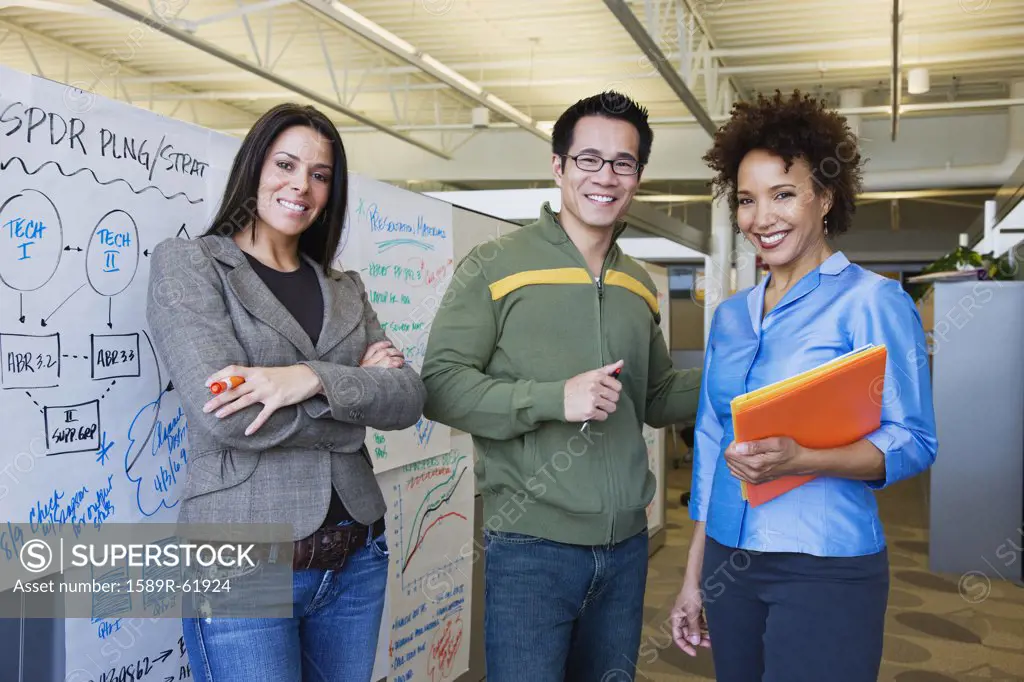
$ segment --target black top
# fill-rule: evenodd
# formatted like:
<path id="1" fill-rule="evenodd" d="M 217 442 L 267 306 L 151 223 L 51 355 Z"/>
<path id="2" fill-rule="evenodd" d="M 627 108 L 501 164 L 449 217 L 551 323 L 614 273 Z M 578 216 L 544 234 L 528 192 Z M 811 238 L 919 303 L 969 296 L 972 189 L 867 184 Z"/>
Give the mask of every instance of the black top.
<path id="1" fill-rule="evenodd" d="M 324 316 L 323 296 L 316 273 L 309 263 L 300 258 L 300 266 L 298 270 L 291 272 L 278 271 L 265 265 L 246 252 L 246 257 L 254 270 L 280 302 L 291 314 L 309 336 L 314 345 L 318 342 Z M 332 484 L 331 489 L 331 501 L 323 526 L 336 525 L 344 521 L 353 521 Z"/>

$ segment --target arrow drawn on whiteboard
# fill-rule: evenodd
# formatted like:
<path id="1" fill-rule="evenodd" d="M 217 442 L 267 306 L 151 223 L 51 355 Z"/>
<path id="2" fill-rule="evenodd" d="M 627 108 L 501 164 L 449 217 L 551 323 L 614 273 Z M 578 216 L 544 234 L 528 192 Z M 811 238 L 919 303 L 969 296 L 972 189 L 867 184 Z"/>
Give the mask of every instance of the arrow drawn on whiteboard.
<path id="1" fill-rule="evenodd" d="M 0 162 L 0 171 L 4 170 L 15 161 L 19 163 L 26 175 L 34 175 L 48 165 L 53 164 L 63 176 L 70 177 L 85 172 L 91 175 L 98 184 L 104 186 L 122 182 L 128 186 L 134 194 L 140 195 L 149 190 L 155 190 L 168 200 L 172 200 L 179 196 L 183 196 L 191 204 L 203 203 L 204 199 L 191 199 L 183 192 L 179 192 L 173 195 L 169 196 L 157 187 L 151 185 L 137 190 L 127 180 L 120 178 L 102 182 L 90 168 L 82 168 L 70 173 L 65 172 L 58 162 L 52 160 L 45 162 L 33 171 L 29 171 L 23 159 L 15 156 L 4 162 Z"/>
<path id="2" fill-rule="evenodd" d="M 112 329 L 112 298 L 108 298 L 108 319 L 107 326 Z"/>
<path id="3" fill-rule="evenodd" d="M 23 324 L 26 318 L 25 317 L 23 307 L 23 293 L 19 293 L 19 322 Z"/>
<path id="4" fill-rule="evenodd" d="M 41 320 L 41 326 L 45 327 L 49 319 L 69 300 L 79 291 L 87 285 L 84 284 L 79 287 L 73 292 L 52 311 L 51 313 Z"/>

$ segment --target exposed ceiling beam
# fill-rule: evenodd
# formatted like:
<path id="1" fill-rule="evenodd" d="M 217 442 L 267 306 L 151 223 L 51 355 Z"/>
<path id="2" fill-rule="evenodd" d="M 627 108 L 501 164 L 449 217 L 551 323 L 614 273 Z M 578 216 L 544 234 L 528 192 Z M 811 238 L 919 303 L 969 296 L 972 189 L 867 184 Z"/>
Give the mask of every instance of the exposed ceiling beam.
<path id="1" fill-rule="evenodd" d="M 694 0 L 680 0 L 692 16 L 700 29 L 707 40 L 709 46 L 713 52 L 716 45 L 716 40 L 708 27 L 705 18 L 697 10 L 694 6 Z M 750 96 L 742 85 L 734 78 L 728 79 L 742 100 L 751 100 Z M 721 58 L 716 56 L 712 57 L 718 61 L 720 67 L 720 73 L 725 73 L 721 68 L 727 67 Z M 707 5 L 707 0 L 700 0 L 700 5 Z"/>
<path id="2" fill-rule="evenodd" d="M 551 141 L 550 133 L 528 115 L 491 93 L 487 92 L 479 85 L 353 10 L 337 0 L 299 0 L 307 7 L 375 45 L 379 48 L 415 67 L 430 76 L 444 83 L 464 96 L 517 125 L 545 141 Z"/>
<path id="3" fill-rule="evenodd" d="M 891 21 L 892 25 L 892 62 L 891 85 L 891 140 L 895 141 L 897 136 L 902 84 L 902 80 L 900 60 L 900 33 L 902 18 L 901 0 L 893 0 Z"/>
<path id="4" fill-rule="evenodd" d="M 111 12 L 99 8 L 70 4 L 66 2 L 56 2 L 48 0 L 0 0 L 0 10 L 13 7 L 18 8 L 24 8 L 47 12 L 69 14 L 109 19 L 114 16 Z"/>
<path id="5" fill-rule="evenodd" d="M 635 228 L 640 229 L 649 234 L 665 238 L 703 253 L 709 253 L 709 237 L 708 230 L 702 230 L 679 219 L 671 217 L 664 212 L 653 207 L 642 203 L 632 203 L 624 219 L 627 224 Z"/>
<path id="6" fill-rule="evenodd" d="M 224 20 L 248 16 L 283 5 L 290 4 L 296 0 L 267 0 L 264 2 L 250 5 L 242 6 L 234 10 L 196 20 L 182 20 L 182 24 L 192 32 L 195 32 L 199 27 L 219 22 Z"/>
<path id="7" fill-rule="evenodd" d="M 803 62 L 777 63 L 761 63 L 730 67 L 720 67 L 719 74 L 746 74 L 802 72 L 822 74 L 837 71 L 876 70 L 887 69 L 891 66 L 891 59 L 879 58 L 877 59 L 827 60 Z M 983 50 L 914 57 L 907 55 L 901 55 L 901 65 L 906 66 L 935 66 L 1007 59 L 1015 59 L 1024 58 L 1024 46 L 989 50 Z"/>
<path id="8" fill-rule="evenodd" d="M 726 57 L 749 58 L 790 55 L 804 53 L 832 54 L 839 52 L 860 51 L 872 48 L 887 48 L 891 46 L 891 37 L 887 36 L 823 42 L 797 42 L 790 44 L 768 44 L 755 47 L 712 49 L 708 54 L 713 57 Z M 950 45 L 978 43 L 984 44 L 995 39 L 1024 37 L 1024 27 L 1017 24 L 991 28 L 904 34 L 909 44 L 922 46 L 927 45 L 935 45 L 939 49 L 948 51 Z"/>
<path id="9" fill-rule="evenodd" d="M 0 27 L 7 30 L 46 45 L 65 54 L 88 62 L 102 65 L 107 55 L 101 55 L 73 46 L 12 22 L 0 18 Z M 234 116 L 242 116 L 247 122 L 254 118 L 253 113 L 224 102 L 214 103 L 226 112 L 230 112 Z M 144 78 L 151 75 L 122 63 L 118 63 L 118 75 L 128 74 L 132 76 Z M 185 96 L 196 94 L 182 83 L 168 81 L 164 83 L 167 87 L 178 90 Z M 91 84 L 83 81 L 79 81 L 68 84 L 88 90 L 96 87 L 96 82 Z"/>
<path id="10" fill-rule="evenodd" d="M 876 58 L 840 59 L 782 63 L 778 62 L 723 66 L 717 71 L 722 75 L 736 75 L 770 73 L 799 72 L 818 74 L 840 71 L 863 70 L 888 73 L 892 60 L 884 55 Z M 902 66 L 936 66 L 1006 59 L 1024 59 L 1024 46 L 1015 46 L 982 50 L 969 50 L 927 55 L 901 55 Z M 449 68 L 461 72 L 469 72 L 534 68 L 549 73 L 558 73 L 570 59 L 546 59 L 532 63 L 528 60 L 509 59 L 451 64 Z M 514 78 L 496 78 L 475 81 L 480 88 L 497 87 L 530 87 L 589 82 L 607 82 L 608 74 L 595 73 L 544 79 Z M 235 72 L 189 73 L 123 79 L 125 83 L 196 82 L 233 82 L 239 75 Z M 637 63 L 635 54 L 587 59 L 592 66 L 609 66 Z M 423 73 L 419 68 L 403 65 L 372 70 L 375 75 L 397 76 Z M 353 69 L 348 71 L 350 79 L 358 80 L 363 74 L 363 69 Z M 630 77 L 638 79 L 661 77 L 657 74 L 640 73 Z M 679 52 L 670 52 L 665 54 L 669 61 L 678 62 Z M 437 87 L 445 86 L 438 82 Z M 910 39 L 904 34 L 905 41 Z"/>
<path id="11" fill-rule="evenodd" d="M 718 128 L 707 112 L 666 57 L 654 39 L 631 10 L 624 0 L 604 0 L 607 7 L 613 13 L 649 60 L 707 133 L 713 136 Z"/>
<path id="12" fill-rule="evenodd" d="M 995 196 L 1011 196 L 1017 191 L 1009 188 L 936 188 L 938 189 L 916 190 L 867 191 L 857 195 L 856 199 L 857 203 L 899 199 L 927 201 L 942 197 L 958 197 L 981 196 L 988 198 Z M 712 194 L 637 194 L 634 198 L 635 202 L 650 203 L 706 203 L 712 201 Z"/>
<path id="13" fill-rule="evenodd" d="M 137 22 L 143 23 L 155 30 L 217 58 L 320 105 L 326 108 L 369 126 L 446 160 L 450 160 L 451 156 L 443 151 L 391 128 L 387 125 L 370 118 L 317 92 L 275 74 L 270 71 L 236 56 L 208 42 L 170 25 L 156 17 L 149 15 L 115 0 L 92 0 L 95 2 Z"/>
<path id="14" fill-rule="evenodd" d="M 959 111 L 982 111 L 988 109 L 1004 109 L 1009 107 L 1024 106 L 1024 98 L 1004 98 L 983 100 L 960 100 L 949 102 L 936 102 L 900 105 L 900 113 L 905 119 L 908 114 L 926 114 L 930 112 Z M 439 124 L 430 123 L 418 124 L 400 124 L 392 127 L 397 131 L 441 132 L 472 131 L 477 130 L 470 121 Z M 888 117 L 892 111 L 889 105 L 837 108 L 835 112 L 843 116 Z M 679 116 L 677 117 L 652 117 L 648 119 L 651 126 L 683 126 L 698 123 L 693 116 Z M 239 99 L 270 99 L 272 93 L 252 92 L 229 93 Z M 518 126 L 511 123 L 491 123 L 488 128 L 488 132 L 501 132 L 518 131 Z M 357 133 L 375 133 L 375 129 L 362 126 L 339 126 L 339 131 L 344 134 Z M 221 132 L 236 135 L 244 135 L 247 129 L 217 128 Z M 200 92 L 194 95 L 170 99 L 200 100 L 208 98 L 205 93 Z M 725 122 L 729 119 L 728 113 L 711 117 L 715 121 Z M 214 93 L 226 99 L 231 99 L 228 92 Z"/>

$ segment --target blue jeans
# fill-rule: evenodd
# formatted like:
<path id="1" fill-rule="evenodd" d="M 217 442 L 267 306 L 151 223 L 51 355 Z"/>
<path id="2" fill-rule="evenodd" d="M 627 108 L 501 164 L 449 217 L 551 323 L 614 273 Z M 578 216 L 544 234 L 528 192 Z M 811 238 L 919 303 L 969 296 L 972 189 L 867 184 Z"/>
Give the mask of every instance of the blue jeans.
<path id="1" fill-rule="evenodd" d="M 648 564 L 648 535 L 646 531 L 613 546 L 581 546 L 564 544 L 511 532 L 485 530 L 485 651 L 488 682 L 560 682 L 564 680 L 586 682 L 631 682 L 635 671 L 643 617 L 643 602 Z"/>
<path id="2" fill-rule="evenodd" d="M 388 571 L 388 552 L 385 534 L 349 555 L 340 570 L 296 570 L 293 574 L 293 618 L 183 618 L 183 633 L 193 678 L 199 682 L 370 682 L 375 659 Z"/>

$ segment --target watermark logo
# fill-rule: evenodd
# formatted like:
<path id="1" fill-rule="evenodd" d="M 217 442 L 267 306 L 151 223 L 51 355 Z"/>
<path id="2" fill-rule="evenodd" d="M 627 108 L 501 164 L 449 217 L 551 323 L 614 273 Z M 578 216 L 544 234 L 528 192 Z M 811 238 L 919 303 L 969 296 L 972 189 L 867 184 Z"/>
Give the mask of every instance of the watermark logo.
<path id="1" fill-rule="evenodd" d="M 19 558 L 22 565 L 26 570 L 32 573 L 41 573 L 47 570 L 52 563 L 53 559 L 52 549 L 45 541 L 38 539 L 32 539 L 25 543 L 22 547 L 19 554 Z"/>
<path id="2" fill-rule="evenodd" d="M 978 14 L 984 12 L 991 6 L 993 0 L 958 0 L 960 6 L 963 11 L 968 14 Z"/>
<path id="3" fill-rule="evenodd" d="M 876 378 L 868 389 L 873 403 L 883 408 L 897 404 L 901 396 L 901 388 L 899 383 L 890 375 Z"/>
<path id="4" fill-rule="evenodd" d="M 692 301 L 700 307 L 715 307 L 726 298 L 726 293 L 719 278 L 713 276 L 713 273 L 705 272 L 694 276 L 693 284 L 690 290 L 690 296 Z M 712 266 L 712 272 L 716 268 Z"/>
<path id="5" fill-rule="evenodd" d="M 447 14 L 453 7 L 455 3 L 455 0 L 421 0 L 421 5 L 427 13 L 436 16 L 442 16 Z"/>
<path id="6" fill-rule="evenodd" d="M 610 114 L 615 115 L 624 113 L 630 106 L 631 102 L 624 83 L 617 81 L 606 85 L 600 97 L 602 108 Z"/>
<path id="7" fill-rule="evenodd" d="M 977 604 L 983 602 L 990 596 L 992 589 L 991 580 L 980 571 L 974 570 L 963 574 L 958 581 L 958 591 L 961 597 L 967 602 L 973 604 Z"/>
<path id="8" fill-rule="evenodd" d="M 95 94 L 89 91 L 89 84 L 83 81 L 74 81 L 65 88 L 62 95 L 65 107 L 71 112 L 79 114 L 85 113 L 91 110 L 95 104 L 96 98 Z"/>

